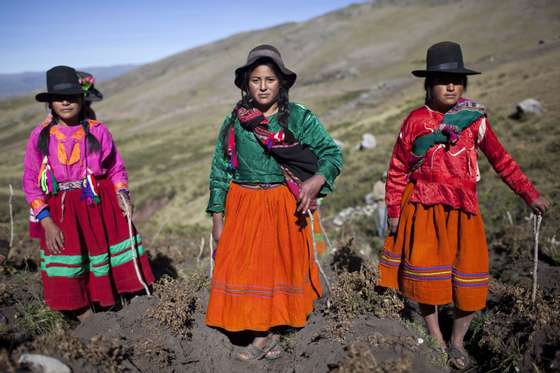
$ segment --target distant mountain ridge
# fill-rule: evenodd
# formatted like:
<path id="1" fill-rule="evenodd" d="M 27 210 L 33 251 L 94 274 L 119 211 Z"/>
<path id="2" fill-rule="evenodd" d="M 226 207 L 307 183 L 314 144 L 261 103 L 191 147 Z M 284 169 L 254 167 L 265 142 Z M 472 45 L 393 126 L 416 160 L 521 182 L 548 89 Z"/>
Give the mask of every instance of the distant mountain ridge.
<path id="1" fill-rule="evenodd" d="M 26 95 L 35 90 L 41 89 L 45 87 L 45 72 L 22 72 L 24 73 L 4 74 L 0 74 L 0 99 L 9 97 Z M 103 67 L 93 67 L 79 68 L 79 70 L 83 70 L 89 72 L 94 75 L 97 81 L 106 81 L 120 76 L 139 66 L 138 65 L 126 64 L 128 65 L 118 65 Z"/>

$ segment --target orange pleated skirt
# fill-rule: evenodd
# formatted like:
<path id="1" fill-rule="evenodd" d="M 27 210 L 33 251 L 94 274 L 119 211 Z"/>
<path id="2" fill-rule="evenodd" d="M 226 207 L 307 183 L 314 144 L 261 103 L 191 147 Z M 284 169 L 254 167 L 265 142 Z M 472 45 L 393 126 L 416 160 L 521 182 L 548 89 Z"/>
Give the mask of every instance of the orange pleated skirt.
<path id="1" fill-rule="evenodd" d="M 303 327 L 313 308 L 313 301 L 321 295 L 321 289 L 318 270 L 314 259 L 309 220 L 296 214 L 296 200 L 285 185 L 269 189 L 250 189 L 231 183 L 226 202 L 224 229 L 217 248 L 206 319 L 207 325 L 222 328 L 232 332 L 245 330 L 258 331 L 266 331 L 275 326 Z"/>
<path id="2" fill-rule="evenodd" d="M 471 214 L 443 205 L 426 206 L 408 201 L 415 185 L 409 183 L 403 195 L 401 214 L 396 235 L 387 236 L 379 266 L 379 285 L 397 289 L 406 297 L 417 302 L 432 305 L 440 305 L 452 303 L 458 308 L 465 311 L 475 311 L 485 308 L 488 290 L 488 249 L 481 214 Z"/>

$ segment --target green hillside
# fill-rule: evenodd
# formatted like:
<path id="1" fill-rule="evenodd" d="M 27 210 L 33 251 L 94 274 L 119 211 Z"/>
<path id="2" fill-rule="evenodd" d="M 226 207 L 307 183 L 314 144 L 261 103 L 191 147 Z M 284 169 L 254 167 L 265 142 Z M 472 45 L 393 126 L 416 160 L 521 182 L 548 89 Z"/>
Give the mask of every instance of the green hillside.
<path id="1" fill-rule="evenodd" d="M 334 136 L 345 143 L 346 167 L 338 181 L 337 192 L 325 201 L 324 214 L 330 217 L 341 208 L 360 203 L 386 165 L 401 121 L 410 109 L 423 102 L 422 81 L 413 78 L 409 71 L 423 66 L 426 47 L 439 40 L 454 40 L 462 44 L 467 64 L 485 73 L 470 80 L 468 96 L 483 102 L 488 106 L 492 123 L 506 146 L 546 195 L 554 200 L 558 194 L 559 132 L 560 103 L 554 93 L 560 86 L 560 7 L 557 2 L 544 0 L 475 1 L 388 1 L 355 5 L 302 23 L 290 23 L 267 29 L 243 33 L 148 64 L 120 78 L 99 85 L 107 99 L 94 105 L 99 118 L 109 125 L 123 154 L 130 173 L 132 191 L 137 207 L 137 220 L 145 233 L 186 233 L 194 226 L 208 227 L 210 222 L 204 213 L 207 196 L 207 176 L 215 136 L 224 116 L 240 95 L 233 85 L 233 69 L 244 62 L 249 48 L 261 43 L 274 43 L 282 52 L 288 66 L 298 72 L 299 79 L 291 93 L 292 100 L 303 103 L 317 113 Z M 0 102 L 0 200 L 7 200 L 8 183 L 16 188 L 16 221 L 23 222 L 27 214 L 20 183 L 24 145 L 29 132 L 46 114 L 45 108 L 30 97 Z M 522 207 L 485 165 L 481 190 L 482 207 L 491 223 L 504 224 L 503 215 L 509 209 L 520 220 L 525 213 Z M 517 102 L 529 96 L 541 101 L 546 111 L 544 117 L 518 122 L 508 118 Z M 357 152 L 352 149 L 366 131 L 373 133 L 380 144 L 372 152 Z M 2 209 L 0 217 L 4 233 L 7 228 L 7 209 Z"/>

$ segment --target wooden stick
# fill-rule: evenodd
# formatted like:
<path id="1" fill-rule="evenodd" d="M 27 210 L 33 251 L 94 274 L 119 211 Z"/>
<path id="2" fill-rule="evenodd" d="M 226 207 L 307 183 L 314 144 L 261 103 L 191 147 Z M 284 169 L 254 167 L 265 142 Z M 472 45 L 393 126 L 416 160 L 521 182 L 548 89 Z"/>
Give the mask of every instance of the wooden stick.
<path id="1" fill-rule="evenodd" d="M 537 287 L 538 275 L 537 277 L 538 263 L 538 251 L 539 239 L 540 227 L 542 220 L 542 214 L 532 215 L 533 226 L 534 246 L 534 259 L 533 278 L 532 299 L 532 303 L 535 303 L 536 299 Z"/>
<path id="2" fill-rule="evenodd" d="M 209 246 L 210 252 L 209 259 L 210 263 L 209 264 L 210 266 L 209 271 L 210 269 L 209 276 L 209 277 L 211 280 L 213 273 L 214 260 L 213 257 L 214 252 L 213 245 L 214 242 L 213 237 L 211 232 L 210 234 L 209 241 Z"/>
<path id="3" fill-rule="evenodd" d="M 205 245 L 205 240 L 203 236 L 201 239 L 201 240 L 199 252 L 199 256 L 198 254 L 196 261 L 197 259 L 197 267 L 200 262 L 201 258 L 203 254 L 203 252 Z"/>
<path id="4" fill-rule="evenodd" d="M 137 278 L 140 283 L 144 288 L 148 296 L 151 296 L 151 293 L 147 285 L 144 281 L 138 265 L 138 254 L 136 244 L 136 239 L 133 235 L 132 224 L 132 218 L 129 203 L 125 198 L 122 193 L 117 193 L 119 197 L 120 197 L 125 209 L 126 218 L 128 223 L 129 237 L 131 244 L 132 255 L 133 263 Z"/>
<path id="5" fill-rule="evenodd" d="M 318 223 L 322 232 L 326 242 L 329 249 L 329 253 L 332 254 L 336 251 L 336 248 L 334 248 L 329 238 L 322 222 L 321 215 L 319 215 Z"/>
<path id="6" fill-rule="evenodd" d="M 332 293 L 331 289 L 330 282 L 323 269 L 319 261 L 314 233 L 314 220 L 313 213 L 309 209 L 305 212 L 308 214 L 310 221 L 310 228 L 312 241 L 312 245 L 314 257 L 315 262 L 320 272 L 323 277 L 328 290 L 328 294 L 330 298 Z M 330 301 L 331 300 L 327 299 L 327 307 L 330 308 Z"/>
<path id="7" fill-rule="evenodd" d="M 9 184 L 9 192 L 10 190 L 9 199 L 9 204 L 10 224 L 10 234 L 9 248 L 10 250 L 13 246 L 14 234 L 14 227 L 13 210 L 13 206 L 12 204 L 14 192 L 11 184 Z M 8 257 L 9 253 L 9 251 L 7 255 Z"/>

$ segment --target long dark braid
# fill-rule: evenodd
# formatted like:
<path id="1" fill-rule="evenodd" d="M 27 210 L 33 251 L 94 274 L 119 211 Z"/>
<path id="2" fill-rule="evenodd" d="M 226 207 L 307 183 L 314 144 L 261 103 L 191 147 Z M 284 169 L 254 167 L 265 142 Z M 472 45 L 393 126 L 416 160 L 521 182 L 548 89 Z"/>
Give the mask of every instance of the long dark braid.
<path id="1" fill-rule="evenodd" d="M 51 114 L 52 118 L 48 125 L 45 126 L 41 131 L 39 135 L 38 146 L 37 144 L 38 149 L 43 156 L 48 156 L 50 135 L 50 131 L 53 126 L 57 124 L 59 120 L 57 114 L 51 109 Z M 84 117 L 84 107 L 83 105 L 80 114 L 80 119 L 81 125 L 86 135 L 87 145 L 87 149 L 97 153 L 100 149 L 100 144 L 93 134 L 90 133 L 88 120 Z"/>
<path id="2" fill-rule="evenodd" d="M 278 121 L 284 130 L 285 136 L 286 136 L 285 141 L 290 144 L 296 141 L 295 137 L 288 127 L 290 112 L 289 97 L 289 93 L 287 89 L 283 83 L 280 89 L 277 102 L 278 104 Z"/>
<path id="3" fill-rule="evenodd" d="M 222 148 L 223 152 L 227 155 L 228 151 L 229 139 L 229 134 L 230 130 L 234 125 L 237 118 L 237 114 L 236 109 L 239 104 L 245 107 L 252 107 L 252 101 L 249 95 L 244 90 L 242 93 L 242 99 L 236 103 L 230 115 L 230 119 L 228 123 L 223 127 L 221 133 L 219 135 L 222 141 Z"/>
<path id="4" fill-rule="evenodd" d="M 289 89 L 286 83 L 286 79 L 284 75 L 278 68 L 275 63 L 269 62 L 265 62 L 266 65 L 273 69 L 280 82 L 280 87 L 277 100 L 278 108 L 278 121 L 285 133 L 287 143 L 292 143 L 296 141 L 292 132 L 288 129 L 288 125 L 290 113 L 289 96 Z M 235 106 L 231 113 L 229 122 L 223 128 L 219 136 L 221 136 L 223 153 L 227 155 L 230 128 L 234 125 L 237 119 L 236 106 L 241 105 L 247 108 L 253 108 L 253 100 L 249 93 L 248 84 L 249 76 L 253 68 L 263 63 L 262 61 L 258 61 L 244 73 L 243 82 L 242 98 Z"/>
<path id="5" fill-rule="evenodd" d="M 90 133 L 89 127 L 89 123 L 87 119 L 82 119 L 81 121 L 81 125 L 86 135 L 87 145 L 87 150 L 92 152 L 94 153 L 100 151 L 100 144 L 99 142 L 94 135 Z"/>
<path id="6" fill-rule="evenodd" d="M 48 154 L 49 143 L 50 135 L 50 129 L 55 125 L 58 123 L 58 119 L 56 115 L 52 111 L 52 118 L 50 122 L 42 129 L 39 135 L 38 146 L 37 144 L 38 149 L 42 156 L 47 156 Z"/>

